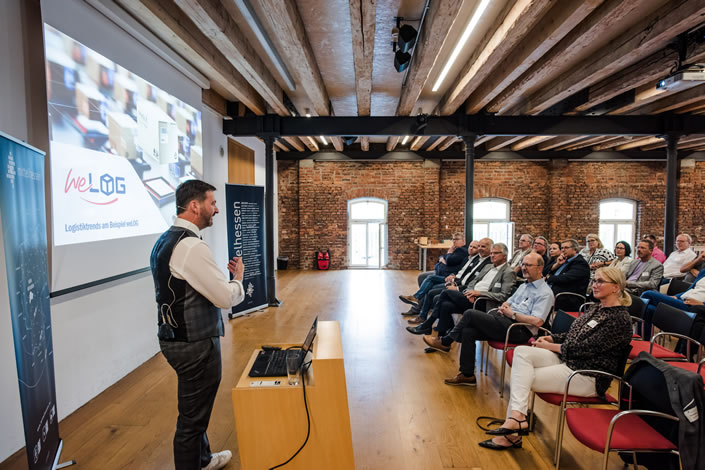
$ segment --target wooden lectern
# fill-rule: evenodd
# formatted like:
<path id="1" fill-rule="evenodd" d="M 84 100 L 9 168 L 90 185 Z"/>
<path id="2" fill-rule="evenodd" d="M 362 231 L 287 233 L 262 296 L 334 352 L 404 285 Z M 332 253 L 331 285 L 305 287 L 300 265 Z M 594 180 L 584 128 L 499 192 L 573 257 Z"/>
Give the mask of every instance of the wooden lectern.
<path id="1" fill-rule="evenodd" d="M 239 453 L 243 470 L 260 470 L 269 468 L 284 462 L 296 452 L 306 438 L 307 424 L 302 385 L 288 386 L 287 377 L 254 378 L 247 376 L 259 351 L 255 349 L 232 394 Z M 306 375 L 306 394 L 311 420 L 311 434 L 305 448 L 284 468 L 291 469 L 346 469 L 355 470 L 340 329 L 337 321 L 318 322 L 317 337 L 314 341 L 312 363 Z M 267 387 L 252 387 L 251 382 L 280 380 L 282 385 Z M 284 348 L 291 345 L 279 345 Z"/>

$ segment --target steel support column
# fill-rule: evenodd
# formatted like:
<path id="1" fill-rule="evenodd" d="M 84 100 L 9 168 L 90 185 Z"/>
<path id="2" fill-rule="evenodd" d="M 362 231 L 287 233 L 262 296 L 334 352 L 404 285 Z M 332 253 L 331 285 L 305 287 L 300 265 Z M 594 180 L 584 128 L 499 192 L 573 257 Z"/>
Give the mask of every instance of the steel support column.
<path id="1" fill-rule="evenodd" d="M 265 170 L 266 174 L 265 185 L 265 222 L 266 236 L 265 257 L 266 281 L 268 300 L 269 307 L 278 307 L 281 303 L 276 297 L 276 284 L 274 266 L 274 165 L 274 154 L 273 150 L 274 140 L 274 136 L 264 136 L 265 148 Z"/>
<path id="2" fill-rule="evenodd" d="M 677 177 L 678 171 L 677 146 L 680 136 L 669 134 L 665 136 L 667 153 L 666 176 L 665 220 L 664 227 L 664 252 L 668 255 L 673 251 L 676 237 L 677 215 Z"/>
<path id="3" fill-rule="evenodd" d="M 476 135 L 472 134 L 468 136 L 463 136 L 463 141 L 465 145 L 465 181 L 466 185 L 465 192 L 465 206 L 464 233 L 467 247 L 473 239 L 473 213 L 474 191 L 474 164 Z"/>

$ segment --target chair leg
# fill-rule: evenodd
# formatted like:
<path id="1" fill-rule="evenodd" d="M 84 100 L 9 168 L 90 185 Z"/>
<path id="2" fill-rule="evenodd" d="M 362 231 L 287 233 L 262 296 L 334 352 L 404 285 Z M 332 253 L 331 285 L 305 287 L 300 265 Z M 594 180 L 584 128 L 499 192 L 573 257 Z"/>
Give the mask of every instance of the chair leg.
<path id="1" fill-rule="evenodd" d="M 484 371 L 485 376 L 489 375 L 488 374 L 488 368 L 489 354 L 491 350 L 488 343 L 485 342 L 486 348 L 485 360 Z"/>
<path id="2" fill-rule="evenodd" d="M 480 354 L 479 369 L 480 373 L 482 373 L 484 364 L 483 364 L 485 352 L 485 344 L 487 344 L 483 341 L 480 341 Z"/>
<path id="3" fill-rule="evenodd" d="M 501 361 L 502 361 L 501 369 L 500 388 L 500 398 L 503 398 L 504 390 L 505 379 L 506 363 L 506 349 L 504 349 L 502 355 Z"/>
<path id="4" fill-rule="evenodd" d="M 535 392 L 531 391 L 531 393 L 529 403 L 529 412 L 528 410 L 529 418 L 529 430 L 532 431 L 534 430 L 535 424 L 534 406 L 535 400 Z"/>
<path id="5" fill-rule="evenodd" d="M 560 458 L 563 438 L 564 434 L 565 426 L 565 406 L 563 402 L 559 408 L 559 424 L 557 433 L 556 438 L 556 447 L 554 455 L 554 463 L 556 467 L 556 470 L 558 470 L 560 465 Z"/>
<path id="6" fill-rule="evenodd" d="M 564 408 L 563 408 L 562 403 L 559 407 L 559 413 L 557 419 L 555 437 L 556 447 L 554 450 L 553 462 L 556 466 L 558 457 L 558 446 L 559 436 L 561 436 L 562 432 L 563 416 L 563 412 Z"/>
<path id="7" fill-rule="evenodd" d="M 634 470 L 638 470 L 638 468 L 637 457 L 636 452 L 632 451 L 633 465 Z"/>

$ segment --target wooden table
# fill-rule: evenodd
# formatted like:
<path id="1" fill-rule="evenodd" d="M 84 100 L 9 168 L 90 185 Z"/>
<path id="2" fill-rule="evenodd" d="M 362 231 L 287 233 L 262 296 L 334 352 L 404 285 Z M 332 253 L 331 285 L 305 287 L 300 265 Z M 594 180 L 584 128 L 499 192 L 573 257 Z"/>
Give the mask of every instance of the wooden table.
<path id="1" fill-rule="evenodd" d="M 419 250 L 419 270 L 425 271 L 426 267 L 427 257 L 427 250 L 430 249 L 446 249 L 446 250 L 452 246 L 452 241 L 448 240 L 440 243 L 432 243 L 424 245 L 417 243 Z"/>
<path id="2" fill-rule="evenodd" d="M 306 438 L 307 420 L 304 406 L 302 384 L 295 386 L 288 385 L 287 377 L 251 378 L 248 374 L 259 350 L 255 350 L 232 393 L 239 452 L 243 470 L 259 470 L 269 468 L 284 462 L 296 452 Z M 285 468 L 290 469 L 328 469 L 355 470 L 340 329 L 337 321 L 323 321 L 318 323 L 317 335 L 314 341 L 312 363 L 306 375 L 306 395 L 311 421 L 311 434 L 305 447 Z M 280 380 L 279 386 L 252 387 L 251 382 Z M 291 345 L 278 345 L 284 348 Z"/>

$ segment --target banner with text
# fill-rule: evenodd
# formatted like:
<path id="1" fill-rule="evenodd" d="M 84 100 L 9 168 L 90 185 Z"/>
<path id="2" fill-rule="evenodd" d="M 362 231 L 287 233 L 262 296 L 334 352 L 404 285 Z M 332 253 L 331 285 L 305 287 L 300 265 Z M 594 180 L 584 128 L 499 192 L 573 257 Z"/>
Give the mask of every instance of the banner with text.
<path id="1" fill-rule="evenodd" d="M 228 317 L 233 318 L 267 306 L 266 275 L 264 255 L 265 251 L 264 208 L 264 188 L 260 186 L 226 184 L 226 200 L 228 232 L 228 248 L 229 258 L 236 257 L 242 257 L 245 268 L 243 282 L 243 286 L 245 290 L 245 300 L 233 308 Z"/>
<path id="2" fill-rule="evenodd" d="M 60 445 L 56 399 L 50 309 L 44 186 L 44 154 L 0 133 L 0 166 L 3 175 L 0 179 L 0 206 L 10 308 L 26 446 L 30 470 L 49 469 L 53 467 Z"/>

